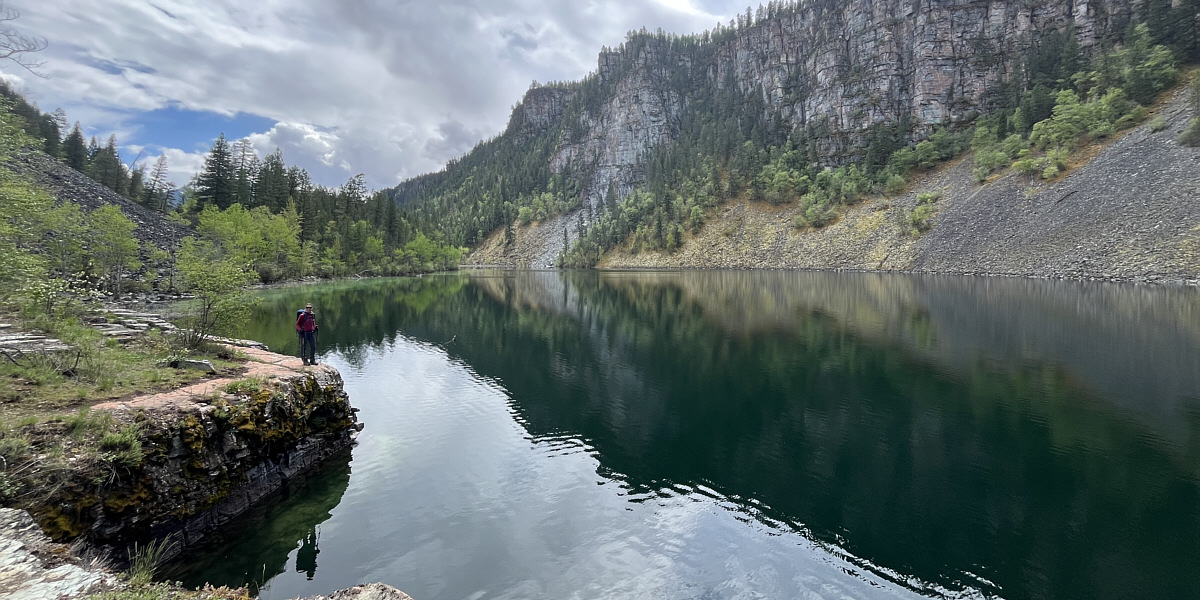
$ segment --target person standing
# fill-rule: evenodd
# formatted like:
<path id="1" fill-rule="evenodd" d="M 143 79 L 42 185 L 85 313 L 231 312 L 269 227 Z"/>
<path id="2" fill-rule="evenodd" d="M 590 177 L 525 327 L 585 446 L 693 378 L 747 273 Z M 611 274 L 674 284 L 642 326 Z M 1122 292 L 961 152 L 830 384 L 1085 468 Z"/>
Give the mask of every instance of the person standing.
<path id="1" fill-rule="evenodd" d="M 317 324 L 313 307 L 311 303 L 307 303 L 303 312 L 298 315 L 296 323 L 296 327 L 300 340 L 300 356 L 305 365 L 316 365 L 315 354 Z"/>

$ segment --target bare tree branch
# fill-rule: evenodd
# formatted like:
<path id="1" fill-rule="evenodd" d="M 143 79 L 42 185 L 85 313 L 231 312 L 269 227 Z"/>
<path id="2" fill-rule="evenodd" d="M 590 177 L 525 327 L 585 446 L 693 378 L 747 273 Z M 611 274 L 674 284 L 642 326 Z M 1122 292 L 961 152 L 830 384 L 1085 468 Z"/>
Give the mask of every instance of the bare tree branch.
<path id="1" fill-rule="evenodd" d="M 0 0 L 0 60 L 8 60 L 22 67 L 38 77 L 46 77 L 37 70 L 43 66 L 44 62 L 32 59 L 29 55 L 44 50 L 49 46 L 45 38 L 30 35 L 22 32 L 11 24 L 20 17 L 19 11 L 4 6 Z"/>

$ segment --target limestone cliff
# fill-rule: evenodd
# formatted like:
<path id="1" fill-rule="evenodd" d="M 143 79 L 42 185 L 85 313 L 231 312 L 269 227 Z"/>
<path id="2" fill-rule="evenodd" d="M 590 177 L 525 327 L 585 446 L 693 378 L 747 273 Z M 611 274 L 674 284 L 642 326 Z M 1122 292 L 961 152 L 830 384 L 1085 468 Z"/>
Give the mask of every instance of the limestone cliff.
<path id="1" fill-rule="evenodd" d="M 697 40 L 632 34 L 621 49 L 601 52 L 593 82 L 585 80 L 580 89 L 603 88 L 599 103 L 547 88 L 532 88 L 512 116 L 527 135 L 565 118 L 559 143 L 550 163 L 555 172 L 574 167 L 588 177 L 583 193 L 595 204 L 612 184 L 624 194 L 640 181 L 647 150 L 675 139 L 685 111 L 702 108 L 693 105 L 699 94 L 718 94 L 727 89 L 759 107 L 757 118 L 795 131 L 809 129 L 816 133 L 818 153 L 825 164 L 840 164 L 861 156 L 871 126 L 904 122 L 918 140 L 935 126 L 967 120 L 998 105 L 1032 46 L 1052 32 L 1073 34 L 1084 54 L 1121 32 L 1134 16 L 1134 2 L 1115 0 L 1053 0 L 1037 3 L 1018 0 L 809 0 L 789 10 L 764 11 L 732 28 L 706 34 Z M 570 100 L 590 105 L 571 108 Z"/>

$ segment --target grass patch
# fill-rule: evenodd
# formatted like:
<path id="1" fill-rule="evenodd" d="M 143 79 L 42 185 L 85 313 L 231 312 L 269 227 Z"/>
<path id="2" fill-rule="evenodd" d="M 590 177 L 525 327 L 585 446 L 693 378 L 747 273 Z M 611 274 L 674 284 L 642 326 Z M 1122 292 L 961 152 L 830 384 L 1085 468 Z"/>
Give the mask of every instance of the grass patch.
<path id="1" fill-rule="evenodd" d="M 130 583 L 136 586 L 144 586 L 153 582 L 153 577 L 161 563 L 164 555 L 177 544 L 168 535 L 165 539 L 155 540 L 143 545 L 135 542 L 128 554 L 129 560 L 129 573 Z"/>
<path id="2" fill-rule="evenodd" d="M 88 596 L 86 600 L 251 600 L 249 593 L 245 588 L 233 589 L 225 587 L 216 588 L 208 586 L 198 590 L 186 590 L 176 584 L 150 582 L 142 584 L 132 584 L 124 590 L 105 592 Z"/>
<path id="3" fill-rule="evenodd" d="M 86 335 L 60 337 L 65 343 L 80 344 L 75 350 L 50 355 L 29 353 L 22 356 L 18 365 L 10 361 L 0 362 L 0 422 L 13 423 L 29 417 L 43 420 L 66 411 L 74 411 L 98 403 L 136 395 L 158 392 L 176 388 L 204 379 L 206 374 L 196 370 L 176 369 L 167 366 L 162 360 L 173 352 L 166 340 L 148 337 L 120 345 Z M 192 354 L 191 358 L 210 360 L 219 372 L 229 372 L 242 366 L 237 356 L 226 349 L 208 348 L 204 354 Z M 84 426 L 79 415 L 65 419 L 72 428 Z"/>
<path id="4" fill-rule="evenodd" d="M 224 387 L 224 391 L 229 394 L 238 395 L 251 396 L 269 387 L 269 383 L 265 379 L 257 377 L 249 377 L 247 378 L 231 382 Z"/>
<path id="5" fill-rule="evenodd" d="M 109 432 L 104 434 L 99 441 L 99 459 L 115 466 L 132 467 L 140 465 L 143 459 L 143 451 L 141 442 L 139 438 L 140 428 L 135 424 L 125 425 L 119 432 Z"/>

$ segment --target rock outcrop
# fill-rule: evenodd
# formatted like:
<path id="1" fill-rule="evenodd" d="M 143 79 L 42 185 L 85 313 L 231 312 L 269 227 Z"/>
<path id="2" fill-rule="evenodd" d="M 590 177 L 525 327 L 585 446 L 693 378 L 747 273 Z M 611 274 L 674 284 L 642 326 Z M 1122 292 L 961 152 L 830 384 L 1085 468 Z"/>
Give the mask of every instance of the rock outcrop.
<path id="1" fill-rule="evenodd" d="M 699 233 L 688 238 L 677 253 L 614 251 L 599 265 L 606 268 L 756 268 L 883 271 L 1084 279 L 1200 285 L 1200 190 L 1200 149 L 1182 147 L 1175 141 L 1191 117 L 1184 90 L 1159 109 L 1166 127 L 1157 132 L 1147 123 L 1097 151 L 1096 157 L 1056 182 L 1042 182 L 1011 172 L 981 186 L 972 177 L 969 156 L 923 177 L 906 195 L 869 200 L 847 210 L 836 223 L 819 230 L 800 230 L 793 227 L 796 205 L 771 206 L 740 201 L 718 208 Z M 933 229 L 921 236 L 913 234 L 907 220 L 921 192 L 939 195 Z"/>
<path id="2" fill-rule="evenodd" d="M 1179 89 L 1154 109 L 1162 128 L 1144 124 L 1113 140 L 1084 150 L 1081 164 L 1059 180 L 1047 182 L 1008 172 L 980 185 L 972 175 L 969 156 L 920 177 L 904 195 L 872 198 L 846 210 L 836 222 L 817 230 L 795 228 L 796 203 L 772 206 L 737 199 L 711 210 L 699 232 L 687 235 L 677 252 L 631 252 L 617 247 L 600 262 L 601 268 L 692 268 L 857 270 L 1016 276 L 1200 284 L 1200 207 L 1194 200 L 1200 197 L 1200 149 L 1184 147 L 1176 141 L 1194 115 L 1185 89 Z M 545 255 L 545 245 L 562 237 L 561 231 L 534 226 L 516 228 L 515 242 L 506 248 L 500 231 L 485 239 L 467 259 L 470 264 L 527 267 L 531 257 Z M 933 229 L 924 235 L 914 235 L 907 219 L 922 192 L 939 195 Z"/>
<path id="3" fill-rule="evenodd" d="M 410 596 L 391 586 L 380 583 L 370 583 L 356 586 L 337 591 L 327 596 L 321 595 L 310 597 L 302 600 L 413 600 Z"/>
<path id="4" fill-rule="evenodd" d="M 0 595 L 9 600 L 40 600 L 64 598 L 78 598 L 119 585 L 119 577 L 94 563 L 90 563 L 70 553 L 64 545 L 53 543 L 40 529 L 26 511 L 9 508 L 0 508 Z"/>
<path id="5" fill-rule="evenodd" d="M 121 558 L 132 542 L 171 536 L 177 553 L 328 458 L 350 447 L 361 427 L 343 389 L 339 372 L 328 366 L 303 367 L 298 359 L 251 348 L 241 349 L 249 358 L 246 372 L 235 378 L 215 378 L 165 393 L 94 406 L 93 412 L 110 411 L 119 424 L 136 426 L 142 450 L 132 459 L 97 463 L 81 456 L 73 469 L 49 495 L 28 507 L 44 530 L 55 540 L 84 539 L 89 545 Z"/>

